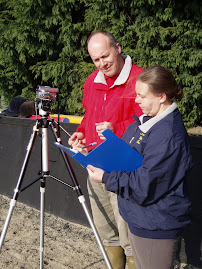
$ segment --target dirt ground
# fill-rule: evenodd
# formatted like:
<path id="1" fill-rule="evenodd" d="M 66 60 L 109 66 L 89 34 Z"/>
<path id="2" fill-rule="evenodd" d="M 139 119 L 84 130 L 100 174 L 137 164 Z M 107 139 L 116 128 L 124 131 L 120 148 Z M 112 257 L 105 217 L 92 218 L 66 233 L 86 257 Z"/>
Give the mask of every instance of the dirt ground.
<path id="1" fill-rule="evenodd" d="M 90 228 L 69 222 L 53 215 L 45 213 L 44 238 L 44 268 L 55 269 L 65 269 L 69 268 L 78 269 L 100 269 L 105 268 L 104 258 L 98 245 L 93 232 Z M 1 251 L 0 256 L 0 269 L 34 269 L 39 268 L 39 263 L 40 257 L 39 253 L 40 237 L 40 211 L 21 203 L 17 202 L 12 215 Z M 4 196 L 0 195 L 0 230 L 1 232 L 5 222 L 9 207 L 10 199 Z"/>
<path id="2" fill-rule="evenodd" d="M 43 268 L 54 269 L 105 269 L 105 264 L 104 259 L 93 232 L 91 228 L 76 224 L 55 216 L 51 214 L 45 213 L 44 236 L 44 255 Z M 17 202 L 12 215 L 5 238 L 4 243 L 0 252 L 0 269 L 34 269 L 39 268 L 40 254 L 39 255 L 40 235 L 40 211 L 19 202 Z M 9 208 L 10 198 L 0 195 L 0 232 L 3 229 Z M 190 268 L 190 269 L 195 267 L 187 267 L 186 264 L 178 264 L 174 269 Z"/>

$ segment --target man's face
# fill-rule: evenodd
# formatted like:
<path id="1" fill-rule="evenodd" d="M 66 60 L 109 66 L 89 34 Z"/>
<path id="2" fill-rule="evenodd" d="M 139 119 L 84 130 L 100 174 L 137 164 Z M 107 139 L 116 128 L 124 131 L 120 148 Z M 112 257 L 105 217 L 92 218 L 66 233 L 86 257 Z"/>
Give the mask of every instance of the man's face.
<path id="1" fill-rule="evenodd" d="M 110 45 L 109 38 L 102 34 L 97 34 L 90 39 L 88 46 L 88 50 L 89 54 L 93 61 L 96 67 L 103 73 L 109 77 L 112 77 L 118 74 L 119 74 L 123 67 L 124 63 L 124 61 L 121 55 L 121 48 L 119 43 L 116 44 L 116 49 Z"/>

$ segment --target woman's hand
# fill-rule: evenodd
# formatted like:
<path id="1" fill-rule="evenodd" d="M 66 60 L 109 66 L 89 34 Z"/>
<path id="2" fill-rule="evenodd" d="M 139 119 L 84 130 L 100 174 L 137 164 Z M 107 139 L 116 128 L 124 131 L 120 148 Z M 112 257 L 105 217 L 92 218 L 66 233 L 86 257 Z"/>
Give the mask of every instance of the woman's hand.
<path id="1" fill-rule="evenodd" d="M 97 168 L 91 165 L 89 165 L 88 164 L 87 169 L 90 179 L 98 183 L 102 183 L 102 179 L 104 172 L 105 171 L 99 168 Z"/>

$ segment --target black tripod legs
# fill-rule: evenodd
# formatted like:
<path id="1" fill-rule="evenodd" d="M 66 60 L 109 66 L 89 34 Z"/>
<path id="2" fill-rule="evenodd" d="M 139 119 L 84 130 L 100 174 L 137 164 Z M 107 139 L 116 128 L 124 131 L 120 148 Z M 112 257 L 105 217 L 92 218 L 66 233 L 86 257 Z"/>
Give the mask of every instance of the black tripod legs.
<path id="1" fill-rule="evenodd" d="M 85 198 L 82 192 L 78 183 L 75 175 L 68 158 L 66 154 L 60 148 L 60 151 L 62 155 L 67 168 L 71 178 L 74 185 L 74 190 L 76 190 L 78 197 L 78 199 L 82 206 L 90 225 L 94 233 L 96 239 L 101 251 L 106 263 L 107 267 L 110 269 L 112 269 L 110 262 L 107 255 L 100 238 L 96 228 L 93 221 L 90 213 L 86 204 Z M 53 123 L 54 122 L 50 122 L 50 125 L 52 129 L 55 139 L 58 143 L 61 143 L 61 138 L 60 140 L 58 133 L 57 135 L 57 130 Z"/>

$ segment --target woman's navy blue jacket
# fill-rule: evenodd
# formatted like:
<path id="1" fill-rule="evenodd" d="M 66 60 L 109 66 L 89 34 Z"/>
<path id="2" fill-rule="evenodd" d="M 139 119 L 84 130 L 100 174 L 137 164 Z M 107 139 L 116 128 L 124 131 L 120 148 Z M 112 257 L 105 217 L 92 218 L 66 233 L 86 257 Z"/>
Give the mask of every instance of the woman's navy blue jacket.
<path id="1" fill-rule="evenodd" d="M 149 238 L 160 238 L 164 239 L 175 238 L 181 233 L 184 227 L 190 223 L 190 202 L 186 190 L 185 177 L 187 173 L 193 166 L 188 137 L 179 112 L 176 103 L 174 103 L 162 113 L 150 119 L 146 122 L 142 124 L 143 115 L 128 127 L 122 138 L 127 143 L 136 150 L 143 156 L 142 166 L 133 172 L 121 171 L 112 171 L 111 173 L 105 172 L 101 181 L 106 184 L 107 190 L 114 192 L 118 195 L 118 200 L 120 213 L 127 223 L 131 232 L 137 236 Z M 136 160 L 127 160 L 131 162 Z"/>

